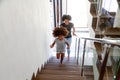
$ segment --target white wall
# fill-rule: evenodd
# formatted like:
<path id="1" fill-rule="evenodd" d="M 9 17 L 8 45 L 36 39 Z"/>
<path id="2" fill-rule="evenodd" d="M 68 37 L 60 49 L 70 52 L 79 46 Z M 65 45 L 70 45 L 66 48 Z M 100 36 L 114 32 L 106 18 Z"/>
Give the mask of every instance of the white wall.
<path id="1" fill-rule="evenodd" d="M 0 0 L 0 80 L 30 80 L 33 72 L 36 72 L 38 67 L 39 67 L 46 61 L 49 56 L 50 52 L 49 48 L 50 38 L 50 17 L 49 0 Z"/>

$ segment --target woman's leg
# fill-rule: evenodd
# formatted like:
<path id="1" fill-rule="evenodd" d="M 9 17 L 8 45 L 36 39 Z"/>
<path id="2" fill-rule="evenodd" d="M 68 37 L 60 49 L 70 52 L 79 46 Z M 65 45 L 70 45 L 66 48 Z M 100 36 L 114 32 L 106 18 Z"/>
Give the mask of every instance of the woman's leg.
<path id="1" fill-rule="evenodd" d="M 72 37 L 68 38 L 65 39 L 67 39 L 70 46 L 71 46 L 72 38 Z M 67 49 L 68 59 L 69 61 L 70 55 L 70 49 L 71 48 Z"/>

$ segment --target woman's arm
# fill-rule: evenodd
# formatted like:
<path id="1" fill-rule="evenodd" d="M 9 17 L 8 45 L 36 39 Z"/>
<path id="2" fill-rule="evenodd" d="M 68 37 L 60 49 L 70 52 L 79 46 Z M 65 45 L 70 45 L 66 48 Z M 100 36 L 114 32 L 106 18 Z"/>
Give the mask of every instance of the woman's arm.
<path id="1" fill-rule="evenodd" d="M 67 49 L 71 48 L 70 47 L 69 43 L 67 42 L 65 42 L 67 46 Z"/>
<path id="2" fill-rule="evenodd" d="M 76 36 L 77 36 L 75 33 L 75 27 L 73 25 L 72 29 L 73 27 L 73 35 Z"/>

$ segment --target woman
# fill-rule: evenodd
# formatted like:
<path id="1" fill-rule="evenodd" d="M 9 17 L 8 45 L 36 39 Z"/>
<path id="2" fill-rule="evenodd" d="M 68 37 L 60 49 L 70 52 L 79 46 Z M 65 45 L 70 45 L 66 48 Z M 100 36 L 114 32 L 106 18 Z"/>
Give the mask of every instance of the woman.
<path id="1" fill-rule="evenodd" d="M 75 32 L 75 28 L 73 23 L 69 21 L 71 21 L 71 16 L 69 15 L 63 15 L 62 19 L 63 23 L 62 22 L 60 26 L 63 27 L 65 27 L 69 32 L 69 33 L 65 38 L 68 40 L 69 44 L 70 45 L 71 45 L 72 37 L 71 31 L 73 28 L 73 35 L 76 36 Z M 68 57 L 68 61 L 70 57 L 70 49 L 67 49 Z"/>

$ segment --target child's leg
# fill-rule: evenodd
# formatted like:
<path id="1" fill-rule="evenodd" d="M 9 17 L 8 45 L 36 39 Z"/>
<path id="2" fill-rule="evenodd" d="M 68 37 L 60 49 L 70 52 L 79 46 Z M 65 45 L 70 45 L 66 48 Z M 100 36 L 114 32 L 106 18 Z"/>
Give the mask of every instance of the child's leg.
<path id="1" fill-rule="evenodd" d="M 60 63 L 62 64 L 64 57 L 64 53 L 61 53 L 61 58 Z"/>
<path id="2" fill-rule="evenodd" d="M 60 53 L 57 53 L 56 56 L 57 59 L 61 58 L 60 57 Z"/>

